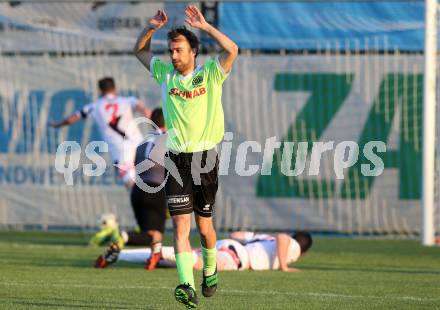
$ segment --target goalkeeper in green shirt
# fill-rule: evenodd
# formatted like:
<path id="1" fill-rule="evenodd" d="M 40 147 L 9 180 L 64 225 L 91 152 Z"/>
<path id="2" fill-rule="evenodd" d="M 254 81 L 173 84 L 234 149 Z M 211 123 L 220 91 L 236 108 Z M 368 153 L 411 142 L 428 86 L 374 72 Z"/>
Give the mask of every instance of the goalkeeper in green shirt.
<path id="1" fill-rule="evenodd" d="M 196 35 L 184 26 L 173 29 L 168 33 L 168 46 L 171 63 L 163 62 L 152 54 L 150 46 L 153 34 L 167 23 L 167 15 L 160 9 L 140 35 L 134 47 L 134 51 L 138 59 L 149 71 L 161 89 L 165 122 L 168 129 L 167 147 L 170 149 L 169 157 L 179 174 L 168 175 L 165 187 L 168 208 L 172 217 L 174 229 L 174 243 L 179 282 L 175 290 L 175 298 L 189 308 L 196 308 L 198 303 L 193 276 L 191 246 L 189 241 L 191 214 L 195 212 L 195 219 L 200 234 L 203 259 L 203 270 L 202 293 L 206 298 L 212 296 L 216 291 L 218 279 L 216 264 L 216 234 L 213 224 L 212 215 L 218 184 L 218 158 L 215 146 L 224 138 L 224 116 L 221 101 L 223 82 L 227 77 L 238 54 L 238 47 L 234 42 L 207 22 L 197 7 L 189 6 L 185 9 L 186 21 L 190 26 L 205 32 L 218 42 L 223 50 L 216 58 L 207 61 L 203 64 L 195 64 L 200 42 Z"/>

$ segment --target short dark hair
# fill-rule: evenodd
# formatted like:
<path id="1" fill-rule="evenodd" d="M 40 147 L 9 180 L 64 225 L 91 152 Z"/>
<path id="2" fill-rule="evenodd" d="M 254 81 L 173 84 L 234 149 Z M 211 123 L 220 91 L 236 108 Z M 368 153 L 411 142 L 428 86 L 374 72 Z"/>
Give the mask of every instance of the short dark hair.
<path id="1" fill-rule="evenodd" d="M 181 35 L 185 37 L 189 43 L 190 47 L 195 50 L 195 56 L 197 57 L 199 49 L 200 42 L 198 38 L 193 32 L 189 30 L 183 25 L 172 29 L 168 32 L 167 37 L 168 40 L 171 41 L 175 40 L 179 35 Z"/>
<path id="2" fill-rule="evenodd" d="M 310 247 L 311 247 L 313 242 L 312 239 L 311 235 L 307 232 L 297 232 L 292 235 L 292 238 L 296 240 L 300 246 L 301 250 L 301 254 L 303 254 L 307 252 Z"/>
<path id="3" fill-rule="evenodd" d="M 98 81 L 98 86 L 100 91 L 105 94 L 106 93 L 115 89 L 116 88 L 115 81 L 112 77 L 104 77 Z"/>
<path id="4" fill-rule="evenodd" d="M 98 81 L 98 86 L 100 90 L 102 93 L 106 93 L 115 89 L 115 83 L 113 78 L 111 77 L 104 77 Z"/>
<path id="5" fill-rule="evenodd" d="M 157 108 L 153 110 L 151 116 L 151 120 L 160 128 L 165 126 L 164 117 L 161 108 Z"/>

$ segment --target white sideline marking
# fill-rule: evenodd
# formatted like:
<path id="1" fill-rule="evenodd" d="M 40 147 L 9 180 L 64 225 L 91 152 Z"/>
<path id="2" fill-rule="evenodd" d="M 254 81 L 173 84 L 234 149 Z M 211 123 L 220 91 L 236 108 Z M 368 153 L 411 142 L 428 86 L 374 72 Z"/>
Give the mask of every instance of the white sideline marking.
<path id="1" fill-rule="evenodd" d="M 381 300 L 386 299 L 419 301 L 439 301 L 440 298 L 426 298 L 410 296 L 384 296 L 362 295 L 352 295 L 328 293 L 308 292 L 301 293 L 291 292 L 268 291 L 238 290 L 219 289 L 219 292 L 228 293 L 233 293 L 247 295 L 251 294 L 266 295 L 276 295 L 299 296 L 329 297 L 339 298 L 362 299 L 377 299 Z M 62 287 L 73 288 L 108 289 L 156 289 L 173 291 L 174 288 L 162 286 L 124 286 L 126 285 L 111 286 L 76 284 L 50 283 L 40 283 L 0 282 L 0 286 L 21 286 L 25 287 L 27 286 L 31 287 L 35 286 L 40 287 L 46 286 L 47 287 L 55 287 L 64 288 Z"/>

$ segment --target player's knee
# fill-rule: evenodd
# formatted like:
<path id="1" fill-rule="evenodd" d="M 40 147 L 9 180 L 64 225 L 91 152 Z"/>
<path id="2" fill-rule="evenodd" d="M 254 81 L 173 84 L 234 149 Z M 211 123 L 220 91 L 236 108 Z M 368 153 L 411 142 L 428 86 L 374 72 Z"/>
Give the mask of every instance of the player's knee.
<path id="1" fill-rule="evenodd" d="M 206 240 L 207 239 L 209 239 L 215 237 L 216 233 L 213 226 L 211 225 L 200 225 L 199 228 L 199 232 L 201 237 Z"/>

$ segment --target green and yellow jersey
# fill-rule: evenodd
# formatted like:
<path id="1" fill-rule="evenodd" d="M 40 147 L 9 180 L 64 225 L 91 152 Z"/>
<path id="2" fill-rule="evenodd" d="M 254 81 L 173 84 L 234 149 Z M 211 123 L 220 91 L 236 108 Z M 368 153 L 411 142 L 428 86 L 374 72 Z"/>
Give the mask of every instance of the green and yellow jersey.
<path id="1" fill-rule="evenodd" d="M 163 112 L 168 132 L 167 147 L 172 150 L 187 153 L 204 151 L 212 148 L 222 140 L 224 133 L 224 115 L 221 101 L 222 93 L 222 85 L 227 76 L 220 64 L 217 58 L 209 60 L 202 65 L 196 67 L 194 71 L 186 76 L 182 76 L 170 63 L 166 63 L 155 57 L 153 57 L 150 64 L 150 70 L 153 77 L 161 87 L 163 106 Z"/>

